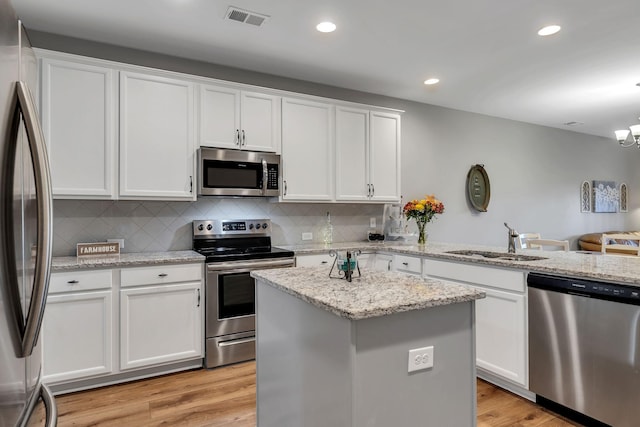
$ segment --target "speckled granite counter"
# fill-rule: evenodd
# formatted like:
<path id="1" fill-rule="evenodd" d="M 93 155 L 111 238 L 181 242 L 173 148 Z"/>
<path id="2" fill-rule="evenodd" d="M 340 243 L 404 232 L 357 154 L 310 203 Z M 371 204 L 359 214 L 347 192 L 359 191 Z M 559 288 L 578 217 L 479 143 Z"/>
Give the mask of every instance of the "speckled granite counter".
<path id="1" fill-rule="evenodd" d="M 313 245 L 291 246 L 285 247 L 299 255 L 326 253 L 331 249 L 345 250 L 350 249 L 359 249 L 372 252 L 382 252 L 408 255 L 487 265 L 563 276 L 567 277 L 591 279 L 640 286 L 640 257 L 629 256 L 603 255 L 599 253 L 544 251 L 532 250 L 517 250 L 517 253 L 542 256 L 548 259 L 533 261 L 517 261 L 451 254 L 446 252 L 457 250 L 477 250 L 507 253 L 506 248 L 490 246 L 428 242 L 426 246 L 421 248 L 416 245 L 404 245 L 393 242 L 380 243 L 362 242 L 348 242 L 333 245 L 329 248 L 321 244 Z"/>
<path id="2" fill-rule="evenodd" d="M 470 301 L 484 297 L 485 293 L 469 287 L 428 279 L 424 279 L 406 274 L 393 272 L 363 271 L 361 277 L 354 277 L 352 283 L 342 279 L 330 279 L 326 268 L 314 267 L 298 267 L 285 269 L 262 270 L 251 272 L 252 277 L 259 279 L 274 287 L 342 317 L 352 320 L 356 320 L 387 315 L 395 313 Z"/>
<path id="3" fill-rule="evenodd" d="M 205 257 L 193 251 L 189 250 L 187 251 L 153 252 L 133 253 L 127 253 L 116 256 L 101 256 L 81 258 L 71 256 L 67 257 L 54 257 L 52 260 L 52 272 L 77 270 L 97 268 L 113 268 L 137 266 L 144 266 L 164 264 L 174 264 L 200 262 L 204 262 Z"/>

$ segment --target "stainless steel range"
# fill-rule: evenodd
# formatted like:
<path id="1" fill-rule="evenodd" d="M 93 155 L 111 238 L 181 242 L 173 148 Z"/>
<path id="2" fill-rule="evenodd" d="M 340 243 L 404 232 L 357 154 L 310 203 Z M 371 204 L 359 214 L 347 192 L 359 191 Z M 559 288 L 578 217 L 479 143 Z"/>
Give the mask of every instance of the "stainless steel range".
<path id="1" fill-rule="evenodd" d="M 267 219 L 239 220 L 201 220 L 193 221 L 193 249 L 206 256 L 205 311 L 205 367 L 212 368 L 255 358 L 255 280 L 249 276 L 252 270 L 287 267 L 294 266 L 294 252 L 271 247 L 271 222 Z"/>

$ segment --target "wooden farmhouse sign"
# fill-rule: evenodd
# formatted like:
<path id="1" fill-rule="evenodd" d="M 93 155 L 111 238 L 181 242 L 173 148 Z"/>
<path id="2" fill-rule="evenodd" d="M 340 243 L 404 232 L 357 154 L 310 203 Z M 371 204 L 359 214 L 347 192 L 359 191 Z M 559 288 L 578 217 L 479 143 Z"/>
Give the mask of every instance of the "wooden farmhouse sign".
<path id="1" fill-rule="evenodd" d="M 77 257 L 92 256 L 97 256 L 120 255 L 120 246 L 119 242 L 100 242 L 96 243 L 77 243 Z"/>

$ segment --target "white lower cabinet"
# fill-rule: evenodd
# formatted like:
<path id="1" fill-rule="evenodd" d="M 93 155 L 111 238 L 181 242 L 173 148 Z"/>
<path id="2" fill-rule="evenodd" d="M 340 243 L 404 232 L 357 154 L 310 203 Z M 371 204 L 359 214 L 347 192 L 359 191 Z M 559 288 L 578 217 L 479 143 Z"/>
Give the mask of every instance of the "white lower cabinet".
<path id="1" fill-rule="evenodd" d="M 75 292 L 48 296 L 42 332 L 43 352 L 43 382 L 50 383 L 73 380 L 112 373 L 113 330 L 112 325 L 113 302 L 111 289 L 87 292 Z"/>
<path id="2" fill-rule="evenodd" d="M 528 389 L 528 351 L 526 279 L 525 272 L 453 262 L 428 259 L 423 262 L 424 276 L 471 286 L 485 292 L 487 298 L 476 300 L 476 362 L 480 375 L 483 370 L 493 375 L 524 388 Z"/>
<path id="3" fill-rule="evenodd" d="M 403 255 L 395 255 L 393 262 L 394 269 L 395 271 L 418 275 L 422 275 L 422 259 L 418 257 Z"/>
<path id="4" fill-rule="evenodd" d="M 296 257 L 296 267 L 308 267 L 331 266 L 334 260 L 334 257 L 332 257 L 327 253 L 322 254 L 298 255 Z"/>
<path id="5" fill-rule="evenodd" d="M 186 369 L 201 366 L 203 354 L 203 264 L 187 264 L 66 272 L 58 272 L 51 275 L 48 297 L 42 329 L 43 381 L 56 392 L 78 390 L 132 379 L 157 375 L 180 369 Z"/>
<path id="6" fill-rule="evenodd" d="M 200 293 L 201 284 L 197 282 L 181 284 L 150 286 L 121 289 L 120 294 L 121 305 L 120 318 L 120 369 L 125 370 L 202 356 L 202 348 L 203 342 L 201 324 L 202 299 Z"/>

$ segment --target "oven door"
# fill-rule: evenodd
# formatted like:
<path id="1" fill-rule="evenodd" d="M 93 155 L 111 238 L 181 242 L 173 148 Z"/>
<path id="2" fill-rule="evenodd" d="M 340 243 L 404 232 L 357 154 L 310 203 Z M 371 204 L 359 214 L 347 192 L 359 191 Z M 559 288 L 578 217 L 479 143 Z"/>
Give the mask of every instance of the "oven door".
<path id="1" fill-rule="evenodd" d="M 293 258 L 252 261 L 241 261 L 222 263 L 207 263 L 206 294 L 206 323 L 205 332 L 207 338 L 255 330 L 255 280 L 249 275 L 252 270 L 294 266 Z"/>

